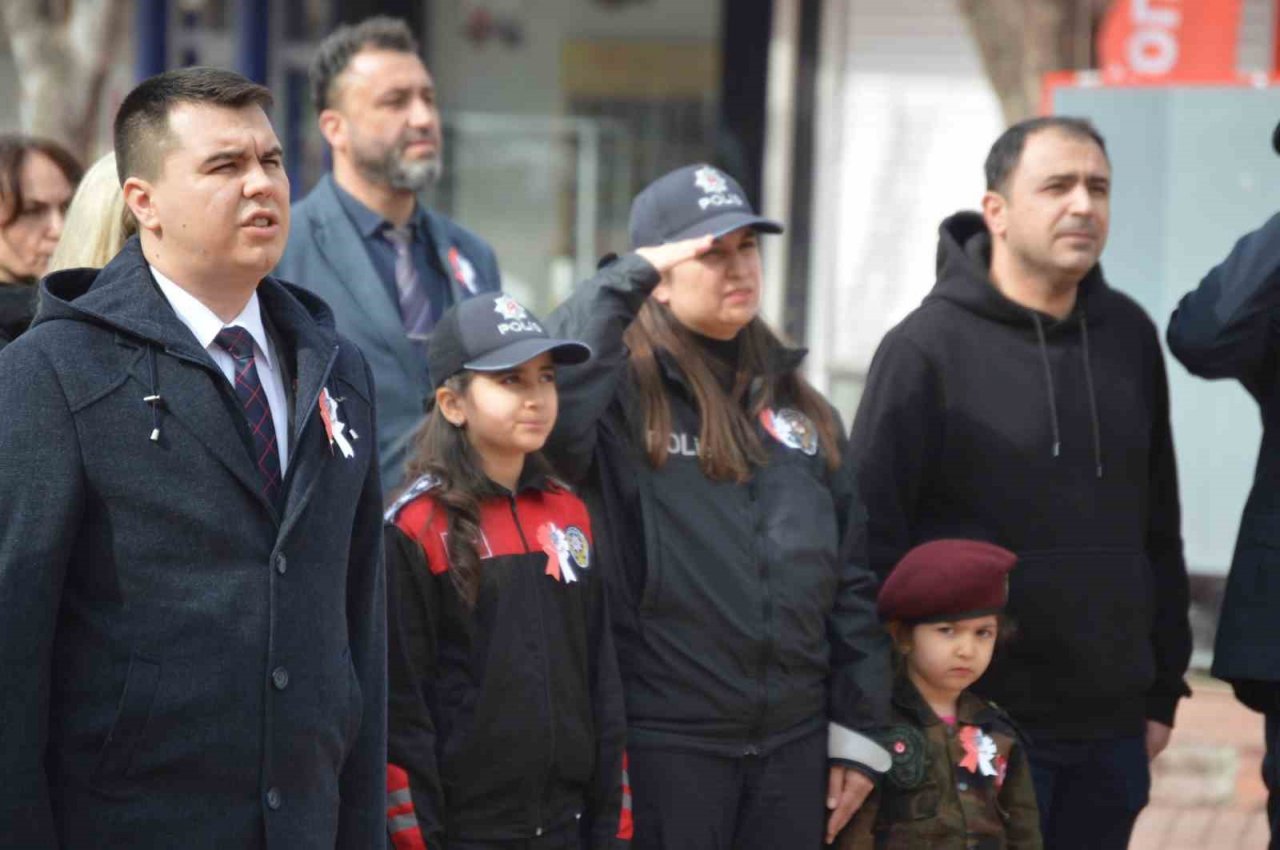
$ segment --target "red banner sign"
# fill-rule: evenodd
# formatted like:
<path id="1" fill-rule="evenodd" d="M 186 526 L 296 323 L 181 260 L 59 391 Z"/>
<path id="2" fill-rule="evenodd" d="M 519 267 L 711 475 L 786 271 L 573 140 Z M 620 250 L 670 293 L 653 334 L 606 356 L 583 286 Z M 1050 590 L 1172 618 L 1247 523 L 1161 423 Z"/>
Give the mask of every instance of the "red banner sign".
<path id="1" fill-rule="evenodd" d="M 1099 64 L 1105 84 L 1180 82 L 1208 82 L 1234 80 L 1237 75 L 1237 60 L 1242 0 L 1114 0 L 1106 15 L 1099 34 Z"/>

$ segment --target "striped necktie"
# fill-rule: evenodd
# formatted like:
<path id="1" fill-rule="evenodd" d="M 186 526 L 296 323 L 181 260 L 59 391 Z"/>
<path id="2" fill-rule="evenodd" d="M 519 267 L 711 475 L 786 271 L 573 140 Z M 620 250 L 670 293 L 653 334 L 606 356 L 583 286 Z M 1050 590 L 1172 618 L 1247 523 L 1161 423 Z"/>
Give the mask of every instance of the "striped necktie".
<path id="1" fill-rule="evenodd" d="M 257 467 L 262 478 L 262 492 L 270 502 L 277 505 L 281 490 L 281 468 L 272 414 L 256 368 L 253 337 L 241 326 L 229 326 L 220 331 L 214 341 L 233 358 L 235 369 L 234 386 L 252 433 Z"/>
<path id="2" fill-rule="evenodd" d="M 433 325 L 431 304 L 420 278 L 413 257 L 413 235 L 410 226 L 400 227 L 387 226 L 382 233 L 396 250 L 395 278 L 399 308 L 405 332 L 410 339 L 424 345 L 430 335 Z"/>

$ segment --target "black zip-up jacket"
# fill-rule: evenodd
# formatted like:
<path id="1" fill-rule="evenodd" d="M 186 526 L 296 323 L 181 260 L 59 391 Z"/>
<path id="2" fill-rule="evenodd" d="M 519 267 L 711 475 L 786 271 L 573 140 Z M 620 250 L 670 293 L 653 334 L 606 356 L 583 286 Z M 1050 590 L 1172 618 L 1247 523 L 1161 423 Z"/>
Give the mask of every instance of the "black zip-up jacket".
<path id="1" fill-rule="evenodd" d="M 977 213 L 960 213 L 942 222 L 938 252 L 938 282 L 924 303 L 885 336 L 873 361 L 851 440 L 869 513 L 869 545 L 873 567 L 883 575 L 914 545 L 934 538 L 965 537 L 995 542 L 1019 553 L 1019 564 L 1010 577 L 1009 612 L 1019 626 L 1018 635 L 974 690 L 997 701 L 1034 737 L 1089 739 L 1142 733 L 1145 717 L 1171 725 L 1190 655 L 1187 578 L 1182 550 L 1176 470 L 1170 428 L 1165 370 L 1155 326 L 1136 303 L 1107 286 L 1097 266 L 1081 280 L 1075 312 L 1061 322 L 1005 299 L 989 280 L 990 235 Z"/>
<path id="2" fill-rule="evenodd" d="M 498 487 L 480 503 L 482 578 L 476 607 L 468 607 L 451 579 L 445 545 L 448 517 L 431 495 L 435 480 L 421 478 L 387 511 L 386 546 L 391 593 L 389 620 L 389 830 L 395 847 L 420 847 L 409 839 L 418 830 L 431 850 L 459 840 L 502 841 L 527 839 L 581 824 L 584 848 L 625 848 L 631 832 L 630 805 L 623 805 L 625 720 L 617 663 L 585 505 L 561 483 L 528 468 L 515 495 Z"/>
<path id="3" fill-rule="evenodd" d="M 585 282 L 548 320 L 555 333 L 587 342 L 595 354 L 589 363 L 560 370 L 560 414 L 547 450 L 560 469 L 587 483 L 584 492 L 603 532 L 599 541 L 626 696 L 629 747 L 683 748 L 736 756 L 766 752 L 806 734 L 828 728 L 830 756 L 877 770 L 888 768 L 888 754 L 863 733 L 887 720 L 891 683 L 888 648 L 874 611 L 875 578 L 865 563 L 864 518 L 850 464 L 830 473 L 820 447 L 793 437 L 789 446 L 758 425 L 770 458 L 745 484 L 708 480 L 698 465 L 699 416 L 678 364 L 664 353 L 659 356 L 671 406 L 672 433 L 659 435 L 672 449 L 665 466 L 651 468 L 642 445 L 643 416 L 622 335 L 660 278 L 655 269 L 638 255 L 627 255 Z M 804 352 L 776 348 L 771 357 L 778 372 L 796 369 Z M 780 406 L 775 412 L 782 418 L 795 414 Z"/>

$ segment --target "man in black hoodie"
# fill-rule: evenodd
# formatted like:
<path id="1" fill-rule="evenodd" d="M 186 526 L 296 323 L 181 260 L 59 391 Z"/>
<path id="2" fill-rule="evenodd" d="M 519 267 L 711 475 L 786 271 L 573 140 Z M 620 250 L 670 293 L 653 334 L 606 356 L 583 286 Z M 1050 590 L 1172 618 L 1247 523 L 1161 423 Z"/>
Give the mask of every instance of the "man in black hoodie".
<path id="1" fill-rule="evenodd" d="M 1102 138 L 1087 121 L 1053 117 L 1022 122 L 1002 134 L 988 155 L 982 214 L 960 212 L 941 224 L 937 284 L 924 303 L 885 336 L 873 362 L 851 440 L 869 520 L 870 562 L 882 575 L 914 544 L 941 537 L 974 537 L 1015 549 L 1021 561 L 1012 577 L 1008 610 L 1020 632 L 974 689 L 1003 705 L 1026 731 L 1047 848 L 1123 848 L 1150 789 L 1148 763 L 1168 741 L 1190 651 L 1187 586 L 1164 366 L 1155 327 L 1139 306 L 1105 284 L 1098 261 L 1108 233 L 1110 168 Z"/>

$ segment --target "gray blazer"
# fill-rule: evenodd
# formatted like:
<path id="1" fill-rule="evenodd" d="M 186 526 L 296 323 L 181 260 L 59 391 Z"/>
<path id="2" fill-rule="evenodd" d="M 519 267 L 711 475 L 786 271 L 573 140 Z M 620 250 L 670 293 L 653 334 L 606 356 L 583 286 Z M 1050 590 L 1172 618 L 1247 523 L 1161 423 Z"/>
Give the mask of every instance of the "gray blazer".
<path id="1" fill-rule="evenodd" d="M 325 175 L 305 198 L 293 207 L 288 247 L 274 274 L 284 280 L 294 282 L 318 294 L 332 309 L 339 333 L 359 346 L 375 376 L 379 428 L 377 436 L 384 492 L 391 492 L 400 486 L 412 439 L 423 415 L 423 404 L 432 392 L 424 352 L 405 335 L 398 308 L 379 277 L 362 241 L 337 196 L 331 175 Z M 479 237 L 440 214 L 428 211 L 429 229 L 438 262 L 432 271 L 446 279 L 454 303 L 481 292 L 500 290 L 500 275 L 494 251 Z"/>

